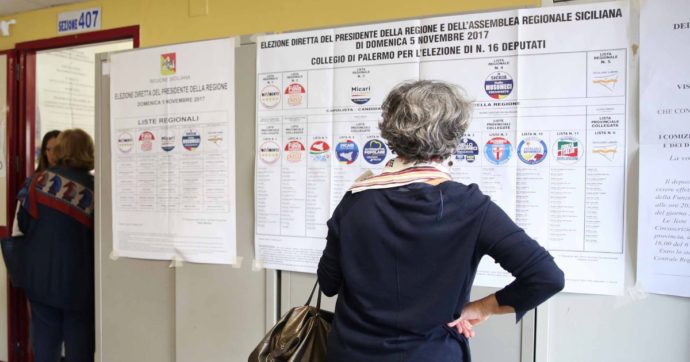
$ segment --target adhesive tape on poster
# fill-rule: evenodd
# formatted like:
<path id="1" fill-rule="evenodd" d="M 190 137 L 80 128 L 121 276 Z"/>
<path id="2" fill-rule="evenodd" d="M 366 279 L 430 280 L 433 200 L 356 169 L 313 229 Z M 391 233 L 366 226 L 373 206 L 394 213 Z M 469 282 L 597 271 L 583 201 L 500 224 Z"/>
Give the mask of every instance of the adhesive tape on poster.
<path id="1" fill-rule="evenodd" d="M 109 258 L 114 261 L 118 260 L 119 258 L 119 257 L 115 251 L 114 250 L 109 254 Z"/>
<path id="2" fill-rule="evenodd" d="M 235 262 L 231 264 L 232 268 L 239 269 L 241 268 L 243 260 L 243 258 L 242 256 L 238 256 L 235 258 Z"/>
<path id="3" fill-rule="evenodd" d="M 648 297 L 648 293 L 644 292 L 640 287 L 636 285 L 637 286 L 631 287 L 626 289 L 623 295 L 618 297 L 614 305 L 614 309 L 619 309 L 629 304 L 637 301 L 642 300 Z"/>
<path id="4" fill-rule="evenodd" d="M 264 269 L 264 267 L 262 261 L 255 259 L 254 258 L 252 265 L 252 271 L 260 271 Z"/>
<path id="5" fill-rule="evenodd" d="M 184 266 L 183 260 L 176 255 L 174 255 L 169 266 L 169 268 L 180 268 Z"/>

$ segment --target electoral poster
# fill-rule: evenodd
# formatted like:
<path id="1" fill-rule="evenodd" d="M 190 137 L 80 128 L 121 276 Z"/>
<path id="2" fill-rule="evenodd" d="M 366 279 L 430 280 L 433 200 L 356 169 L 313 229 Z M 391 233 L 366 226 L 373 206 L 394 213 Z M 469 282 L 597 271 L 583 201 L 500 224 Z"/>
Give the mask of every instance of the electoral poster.
<path id="1" fill-rule="evenodd" d="M 566 291 L 615 295 L 623 290 L 625 247 L 626 138 L 628 114 L 629 14 L 625 1 L 577 6 L 519 10 L 430 18 L 260 37 L 257 42 L 256 199 L 256 256 L 268 268 L 314 272 L 325 243 L 326 221 L 356 177 L 369 169 L 376 174 L 393 155 L 380 135 L 381 103 L 390 89 L 404 80 L 441 79 L 461 86 L 474 102 L 473 122 L 451 158 L 453 179 L 464 184 L 475 183 L 551 253 L 566 273 Z M 482 261 L 475 281 L 478 285 L 501 287 L 513 279 L 487 257 Z"/>
<path id="2" fill-rule="evenodd" d="M 690 70 L 687 60 L 690 55 L 690 10 L 686 1 L 678 0 L 642 1 L 640 32 L 640 166 L 637 276 L 640 288 L 648 292 L 690 297 Z"/>
<path id="3" fill-rule="evenodd" d="M 111 151 L 112 179 L 113 247 L 115 256 L 211 263 L 232 264 L 236 260 L 234 92 L 234 39 L 222 39 L 131 51 L 112 55 L 110 65 Z"/>

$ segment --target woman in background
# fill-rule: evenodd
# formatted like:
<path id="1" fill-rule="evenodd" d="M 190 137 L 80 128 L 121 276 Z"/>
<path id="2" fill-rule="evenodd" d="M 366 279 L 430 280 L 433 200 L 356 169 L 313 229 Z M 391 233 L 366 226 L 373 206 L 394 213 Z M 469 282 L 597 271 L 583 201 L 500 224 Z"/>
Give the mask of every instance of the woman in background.
<path id="1" fill-rule="evenodd" d="M 58 130 L 52 130 L 45 134 L 42 140 L 38 165 L 35 172 L 39 172 L 44 170 L 55 165 L 56 162 L 54 152 L 54 148 L 57 142 L 57 138 L 61 132 Z"/>
<path id="2" fill-rule="evenodd" d="M 318 279 L 323 292 L 329 296 L 338 294 L 334 320 L 328 341 L 328 361 L 470 361 L 468 338 L 474 336 L 473 327 L 494 314 L 515 313 L 518 320 L 527 312 L 563 288 L 564 276 L 549 253 L 519 227 L 475 185 L 466 185 L 452 181 L 443 161 L 451 155 L 469 123 L 471 105 L 454 86 L 434 81 L 418 81 L 400 84 L 392 90 L 383 103 L 382 135 L 397 157 L 389 162 L 380 175 L 359 179 L 345 195 L 328 222 L 327 244 L 318 267 Z M 470 291 L 479 262 L 483 255 L 489 255 L 517 278 L 510 285 L 482 299 L 469 302 Z"/>
<path id="3" fill-rule="evenodd" d="M 31 182 L 24 190 L 18 215 L 19 228 L 26 236 L 26 256 L 24 288 L 31 305 L 31 339 L 36 362 L 59 362 L 64 341 L 66 361 L 93 361 L 95 349 L 94 308 L 94 252 L 93 213 L 94 209 L 93 178 L 88 172 L 94 168 L 94 144 L 90 136 L 79 128 L 60 132 L 56 144 L 46 156 L 49 163 L 51 152 L 56 164 L 34 175 Z"/>
<path id="4" fill-rule="evenodd" d="M 39 158 L 37 167 L 34 173 L 35 174 L 55 165 L 55 159 L 53 151 L 60 131 L 56 130 L 52 130 L 45 134 L 42 139 Z M 15 212 L 15 216 L 13 226 L 12 236 L 16 236 L 23 235 L 19 229 L 16 216 L 19 210 L 19 204 L 18 202 Z M 28 190 L 28 185 L 31 181 L 32 175 L 26 179 L 24 185 L 20 188 L 20 192 L 17 196 L 18 200 L 26 196 L 21 194 L 22 191 Z"/>

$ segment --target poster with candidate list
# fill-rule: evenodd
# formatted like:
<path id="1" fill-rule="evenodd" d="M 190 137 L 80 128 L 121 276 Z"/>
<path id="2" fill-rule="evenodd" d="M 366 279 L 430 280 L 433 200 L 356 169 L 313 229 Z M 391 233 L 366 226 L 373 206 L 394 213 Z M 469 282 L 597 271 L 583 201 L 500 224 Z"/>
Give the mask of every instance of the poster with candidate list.
<path id="1" fill-rule="evenodd" d="M 472 123 L 453 154 L 451 172 L 455 182 L 475 183 L 551 253 L 566 273 L 566 291 L 617 295 L 624 287 L 626 151 L 628 108 L 629 35 L 627 2 L 615 2 L 577 6 L 519 10 L 430 18 L 259 37 L 257 44 L 256 197 L 256 257 L 265 267 L 314 273 L 325 244 L 326 221 L 354 180 L 365 171 L 379 172 L 388 160 L 394 157 L 378 129 L 383 98 L 397 84 L 406 80 L 439 79 L 462 87 L 474 104 Z M 475 282 L 479 285 L 502 287 L 513 279 L 487 256 L 482 261 Z"/>
<path id="2" fill-rule="evenodd" d="M 222 39 L 128 51 L 112 55 L 110 64 L 111 154 L 112 177 L 113 253 L 117 257 L 169 260 L 203 263 L 232 264 L 236 262 L 234 92 L 234 39 Z"/>
<path id="3" fill-rule="evenodd" d="M 690 70 L 686 60 L 690 54 L 690 11 L 683 0 L 664 0 L 659 2 L 643 1 L 640 16 L 640 84 L 640 163 L 638 240 L 637 267 L 638 286 L 645 291 L 653 293 L 690 297 Z"/>

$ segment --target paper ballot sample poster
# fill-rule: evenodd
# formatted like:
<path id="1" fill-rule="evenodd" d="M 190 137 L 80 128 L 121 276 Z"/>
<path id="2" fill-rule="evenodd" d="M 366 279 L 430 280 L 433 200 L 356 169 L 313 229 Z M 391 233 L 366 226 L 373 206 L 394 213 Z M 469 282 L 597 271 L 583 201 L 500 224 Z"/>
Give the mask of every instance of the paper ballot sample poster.
<path id="1" fill-rule="evenodd" d="M 266 267 L 313 273 L 325 244 L 326 220 L 354 180 L 367 169 L 377 173 L 393 155 L 380 135 L 381 102 L 393 86 L 405 80 L 436 79 L 454 83 L 464 88 L 474 102 L 473 122 L 454 155 L 452 172 L 456 182 L 475 183 L 557 258 L 567 277 L 566 290 L 573 292 L 612 294 L 622 292 L 624 264 L 624 230 L 626 163 L 627 83 L 629 48 L 627 3 L 617 2 L 581 6 L 518 10 L 432 18 L 259 37 L 257 44 L 256 197 L 256 256 Z M 478 285 L 503 286 L 513 279 L 487 257 L 482 263 L 476 279 Z"/>
<path id="2" fill-rule="evenodd" d="M 203 263 L 233 264 L 236 258 L 235 187 L 234 39 L 222 39 L 130 51 L 111 55 L 110 80 L 113 233 L 114 253 L 118 256 L 149 259 L 178 260 Z"/>
<path id="3" fill-rule="evenodd" d="M 678 0 L 643 1 L 641 9 L 640 41 L 640 166 L 637 276 L 639 287 L 648 292 L 690 297 L 690 70 L 687 60 L 690 55 L 690 10 L 686 1 Z"/>

